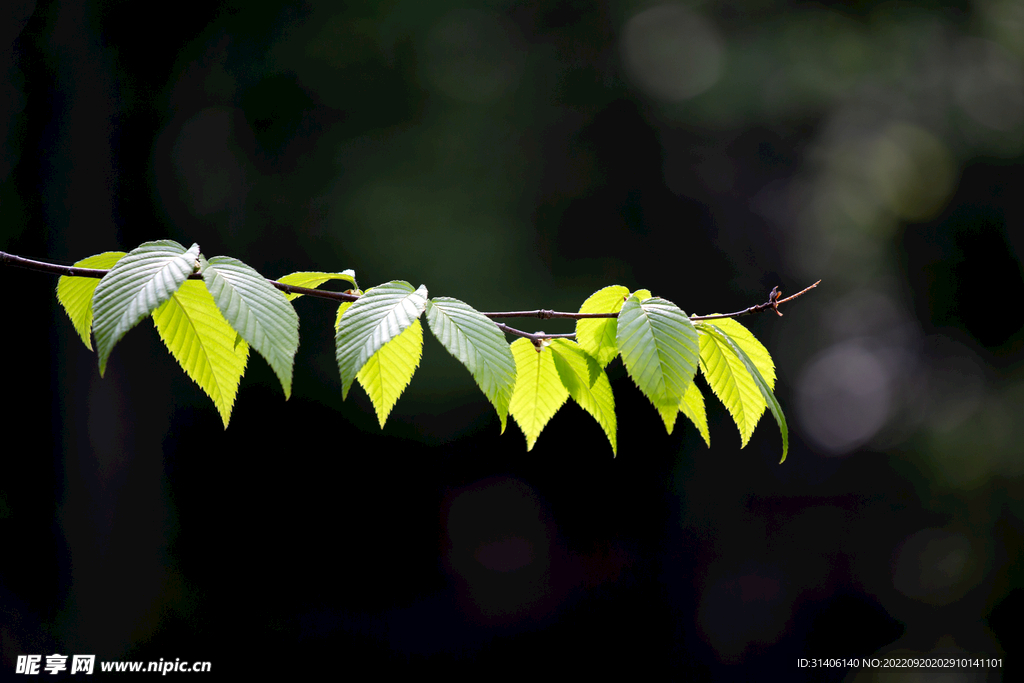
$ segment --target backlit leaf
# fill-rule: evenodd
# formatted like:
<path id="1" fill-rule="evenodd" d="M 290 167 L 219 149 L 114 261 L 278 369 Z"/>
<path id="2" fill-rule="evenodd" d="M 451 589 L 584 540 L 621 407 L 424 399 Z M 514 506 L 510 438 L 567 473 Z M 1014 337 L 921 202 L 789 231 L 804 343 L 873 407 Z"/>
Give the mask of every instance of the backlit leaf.
<path id="1" fill-rule="evenodd" d="M 332 280 L 343 280 L 351 283 L 353 289 L 357 287 L 354 271 L 350 269 L 336 273 L 318 272 L 294 272 L 277 279 L 278 283 L 314 289 L 326 282 Z M 290 302 L 304 295 L 300 293 L 282 293 Z"/>
<path id="2" fill-rule="evenodd" d="M 695 425 L 708 447 L 710 447 L 710 438 L 703 395 L 702 395 L 695 382 L 690 385 L 679 406 L 679 410 Z"/>
<path id="3" fill-rule="evenodd" d="M 528 339 L 520 338 L 511 343 L 511 350 L 516 362 L 517 379 L 509 406 L 509 413 L 516 422 L 526 437 L 528 451 L 532 449 L 540 433 L 569 396 L 569 392 L 562 383 L 554 363 L 552 351 L 545 345 L 539 351 Z"/>
<path id="4" fill-rule="evenodd" d="M 114 346 L 124 334 L 168 299 L 192 273 L 199 257 L 199 246 L 195 244 L 187 250 L 172 239 L 143 243 L 120 259 L 100 281 L 93 294 L 93 333 L 97 344 L 100 374 L 104 373 L 108 358 Z"/>
<path id="5" fill-rule="evenodd" d="M 663 415 L 667 429 L 671 432 L 670 415 L 673 424 L 675 411 L 692 381 L 698 365 L 699 352 L 697 332 L 683 311 L 667 300 L 655 297 L 642 302 L 633 294 L 624 304 L 618 318 L 617 345 L 629 375 L 640 389 Z"/>
<path id="6" fill-rule="evenodd" d="M 254 269 L 241 261 L 232 257 L 220 256 L 209 259 L 203 266 L 202 272 L 205 283 L 221 313 L 234 330 L 268 362 L 280 381 L 286 398 L 290 397 L 294 359 L 299 341 L 299 321 L 296 312 L 285 296 Z"/>
<path id="7" fill-rule="evenodd" d="M 656 402 L 655 407 L 665 425 L 668 435 L 673 432 L 676 419 L 680 411 L 680 404 L 665 403 L 657 404 Z"/>
<path id="8" fill-rule="evenodd" d="M 783 452 L 780 462 L 784 462 L 788 452 L 788 427 L 782 411 L 768 383 L 762 376 L 757 366 L 744 349 L 726 334 L 717 326 L 708 322 L 700 322 L 702 331 L 708 332 L 733 350 L 737 357 L 741 360 L 753 379 L 779 426 L 783 444 Z"/>
<path id="9" fill-rule="evenodd" d="M 741 447 L 746 446 L 766 406 L 764 397 L 744 363 L 724 340 L 706 331 L 702 324 L 698 324 L 701 369 L 713 392 L 722 402 L 738 427 L 741 438 Z M 755 356 L 761 361 L 755 363 L 763 377 L 768 374 L 766 381 L 771 389 L 774 384 L 774 366 L 764 347 L 740 324 L 730 319 L 721 319 L 718 328 L 738 345 L 744 346 L 752 360 Z M 743 338 L 743 343 L 737 341 L 737 337 Z"/>
<path id="10" fill-rule="evenodd" d="M 565 339 L 553 339 L 549 347 L 552 352 L 555 365 L 563 385 L 575 401 L 597 421 L 606 434 L 615 456 L 617 452 L 616 420 L 612 390 L 606 374 L 596 361 L 577 344 Z M 596 374 L 596 380 L 591 382 L 590 377 Z"/>
<path id="11" fill-rule="evenodd" d="M 345 312 L 354 302 L 348 301 L 341 302 L 337 310 L 336 315 L 334 326 L 336 333 L 339 327 L 341 319 Z"/>
<path id="12" fill-rule="evenodd" d="M 225 428 L 227 428 L 240 380 L 247 363 L 249 347 L 245 341 L 235 343 L 236 332 L 226 321 L 203 282 L 189 279 L 163 304 L 154 311 L 152 316 L 159 335 L 170 352 L 187 374 L 213 401 L 222 419 Z"/>
<path id="13" fill-rule="evenodd" d="M 652 297 L 650 290 L 644 289 L 638 289 L 632 293 L 642 302 Z"/>
<path id="14" fill-rule="evenodd" d="M 593 318 L 591 319 L 579 319 L 576 323 L 576 340 L 580 347 L 596 360 L 602 369 L 619 354 L 616 342 L 617 318 Z M 580 307 L 579 313 L 618 313 L 629 294 L 627 287 L 615 285 L 606 287 L 592 294 Z"/>
<path id="15" fill-rule="evenodd" d="M 87 348 L 92 350 L 91 329 L 93 316 L 92 305 L 92 298 L 95 290 L 100 281 L 99 278 L 62 276 L 58 279 L 57 294 L 58 299 Z M 76 262 L 73 266 L 85 268 L 109 269 L 127 253 L 115 251 L 101 253 Z"/>
<path id="16" fill-rule="evenodd" d="M 435 297 L 426 304 L 426 317 L 431 330 L 445 348 L 469 370 L 477 384 L 497 411 L 501 425 L 501 432 L 505 429 L 509 403 L 515 386 L 516 374 L 516 364 L 505 338 L 492 321 L 467 304 L 456 299 L 444 297 Z"/>
<path id="17" fill-rule="evenodd" d="M 418 319 L 414 319 L 410 325 L 400 334 L 382 346 L 363 366 L 357 373 L 357 380 L 366 392 L 373 404 L 382 430 L 389 414 L 400 396 L 408 385 L 420 362 L 422 354 L 423 336 L 422 327 Z"/>
<path id="18" fill-rule="evenodd" d="M 422 284 L 416 291 L 407 281 L 392 281 L 370 289 L 344 311 L 338 323 L 335 337 L 336 357 L 342 382 L 342 391 L 345 398 L 359 370 L 386 343 L 400 334 L 425 310 L 428 293 Z"/>
<path id="19" fill-rule="evenodd" d="M 730 337 L 747 355 L 754 364 L 770 388 L 774 389 L 776 378 L 774 362 L 766 348 L 754 336 L 745 326 L 733 319 L 727 318 L 709 321 Z"/>

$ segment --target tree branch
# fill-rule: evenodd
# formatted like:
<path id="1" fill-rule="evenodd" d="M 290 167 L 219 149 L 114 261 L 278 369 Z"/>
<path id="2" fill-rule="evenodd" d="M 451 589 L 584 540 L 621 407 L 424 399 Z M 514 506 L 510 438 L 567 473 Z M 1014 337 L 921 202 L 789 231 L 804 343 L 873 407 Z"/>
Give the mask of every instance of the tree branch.
<path id="1" fill-rule="evenodd" d="M 44 273 L 75 277 L 103 278 L 110 270 L 75 267 L 29 259 L 0 251 L 0 263 Z M 559 312 L 544 308 L 530 311 L 486 312 L 481 314 L 489 318 L 515 318 L 568 319 L 576 320 L 585 319 L 618 318 L 618 313 L 583 313 Z M 779 305 L 793 300 L 816 287 L 821 280 L 795 294 L 783 299 L 777 286 L 773 288 L 767 301 L 733 313 L 688 317 L 691 321 L 733 318 L 749 315 L 769 309 L 774 310 L 777 315 L 783 315 L 778 309 Z M 281 291 L 335 301 L 356 301 L 360 295 L 288 285 L 268 279 L 271 285 Z M 562 338 L 575 339 L 575 333 L 547 334 L 543 332 L 528 333 L 501 323 L 494 323 L 502 332 L 526 338 L 536 343 L 544 339 Z M 192 273 L 188 279 L 203 279 L 200 273 Z"/>

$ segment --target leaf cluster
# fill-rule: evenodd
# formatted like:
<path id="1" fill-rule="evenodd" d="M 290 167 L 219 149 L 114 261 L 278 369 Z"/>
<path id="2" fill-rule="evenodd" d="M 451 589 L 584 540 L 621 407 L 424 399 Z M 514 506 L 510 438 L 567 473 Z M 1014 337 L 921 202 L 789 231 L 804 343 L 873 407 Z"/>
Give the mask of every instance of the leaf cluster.
<path id="1" fill-rule="evenodd" d="M 510 415 L 523 432 L 529 451 L 550 419 L 570 397 L 596 420 L 617 453 L 615 402 L 605 367 L 620 356 L 630 378 L 651 402 L 671 434 L 679 412 L 691 420 L 710 447 L 704 397 L 694 380 L 699 372 L 736 422 L 744 447 L 767 406 L 781 427 L 784 461 L 789 444 L 786 421 L 773 394 L 776 370 L 768 351 L 735 319 L 693 320 L 671 301 L 615 285 L 597 291 L 582 304 L 579 314 L 603 314 L 608 317 L 577 317 L 575 339 L 539 334 L 518 338 L 510 344 L 492 319 L 456 298 L 428 296 L 426 287 L 393 280 L 361 292 L 352 270 L 337 272 L 295 272 L 278 279 L 277 283 L 314 289 L 331 280 L 346 280 L 357 299 L 340 303 L 335 321 L 335 351 L 344 399 L 356 381 L 370 397 L 381 427 L 420 364 L 423 341 L 422 317 L 441 344 L 466 367 L 498 415 L 503 433 Z M 56 295 L 88 349 L 95 339 L 101 376 L 115 344 L 145 317 L 151 316 L 161 339 L 184 370 L 214 402 L 226 429 L 251 348 L 265 359 L 279 379 L 286 398 L 290 397 L 294 359 L 298 346 L 299 319 L 290 302 L 302 294 L 281 292 L 253 268 L 232 257 L 205 258 L 194 243 L 189 249 L 169 239 L 142 244 L 130 252 L 104 252 L 78 262 L 74 266 L 110 270 L 100 279 L 62 275 Z"/>

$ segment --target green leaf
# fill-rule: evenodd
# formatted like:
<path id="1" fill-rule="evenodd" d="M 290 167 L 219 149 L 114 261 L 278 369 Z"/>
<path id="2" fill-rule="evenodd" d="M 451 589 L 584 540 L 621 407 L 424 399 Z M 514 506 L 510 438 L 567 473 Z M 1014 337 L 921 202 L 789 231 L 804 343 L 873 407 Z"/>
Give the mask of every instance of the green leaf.
<path id="1" fill-rule="evenodd" d="M 511 350 L 516 362 L 517 379 L 509 406 L 509 413 L 519 426 L 526 438 L 528 451 L 532 449 L 540 433 L 570 394 L 561 381 L 550 348 L 544 346 L 539 350 L 528 340 L 520 338 L 511 343 Z"/>
<path id="2" fill-rule="evenodd" d="M 601 369 L 607 366 L 618 354 L 616 340 L 617 320 L 613 318 L 595 318 L 591 319 L 579 319 L 576 323 L 576 340 L 580 347 L 596 360 Z M 629 294 L 627 287 L 615 285 L 606 287 L 592 294 L 580 307 L 579 313 L 618 313 Z"/>
<path id="3" fill-rule="evenodd" d="M 345 398 L 359 370 L 384 344 L 396 337 L 424 312 L 427 299 L 427 289 L 422 285 L 415 291 L 407 281 L 392 281 L 370 289 L 348 308 L 340 318 L 335 337 L 336 355 L 342 382 L 343 399 Z"/>
<path id="4" fill-rule="evenodd" d="M 744 364 L 756 384 L 779 426 L 783 444 L 783 452 L 780 464 L 785 461 L 788 451 L 788 429 L 784 415 L 772 391 L 771 387 L 763 377 L 756 364 L 742 347 L 715 325 L 707 322 L 700 322 L 701 328 L 731 348 L 736 355 Z"/>
<path id="5" fill-rule="evenodd" d="M 195 243 L 188 250 L 171 239 L 144 243 L 120 259 L 100 281 L 94 292 L 92 305 L 94 316 L 93 331 L 98 348 L 100 374 L 103 375 L 112 348 L 131 328 L 167 300 L 186 280 L 193 271 L 199 256 L 199 246 Z"/>
<path id="6" fill-rule="evenodd" d="M 330 280 L 344 280 L 352 284 L 352 288 L 357 288 L 354 270 L 348 269 L 344 271 L 335 273 L 317 272 L 297 272 L 291 273 L 282 277 L 277 280 L 279 283 L 308 288 L 317 288 L 322 284 Z M 283 293 L 286 298 L 291 301 L 304 295 L 297 293 Z"/>
<path id="7" fill-rule="evenodd" d="M 594 358 L 584 351 L 577 343 L 564 339 L 552 339 L 549 347 L 553 354 L 554 363 L 563 385 L 568 391 L 570 396 L 587 412 L 595 418 L 607 436 L 613 451 L 613 456 L 617 455 L 616 421 L 612 389 L 606 374 Z M 591 383 L 590 377 L 596 374 L 597 379 Z"/>
<path id="8" fill-rule="evenodd" d="M 369 397 L 376 411 L 381 428 L 383 429 L 386 419 L 418 367 L 422 356 L 423 334 L 422 327 L 418 319 L 414 319 L 410 325 L 400 334 L 382 346 L 363 366 L 357 374 L 357 379 Z"/>
<path id="9" fill-rule="evenodd" d="M 743 362 L 725 341 L 708 333 L 700 323 L 697 328 L 699 333 L 701 369 L 712 390 L 729 412 L 737 426 L 741 437 L 741 448 L 746 446 L 766 406 L 765 400 L 753 378 Z M 719 329 L 736 344 L 742 346 L 763 376 L 768 375 L 766 381 L 771 389 L 774 384 L 774 366 L 766 350 L 743 326 L 731 319 L 720 319 Z"/>
<path id="10" fill-rule="evenodd" d="M 92 350 L 91 329 L 93 316 L 92 299 L 95 290 L 100 281 L 98 278 L 62 276 L 58 279 L 57 297 L 79 335 L 88 349 Z M 98 254 L 76 262 L 73 266 L 85 268 L 109 269 L 127 253 L 116 251 Z"/>
<path id="11" fill-rule="evenodd" d="M 679 409 L 696 427 L 710 449 L 710 438 L 703 395 L 702 395 L 695 382 L 689 387 L 680 404 Z"/>
<path id="12" fill-rule="evenodd" d="M 650 298 L 641 302 L 634 293 L 624 304 L 618 319 L 617 344 L 628 373 L 640 389 L 663 415 L 670 433 L 669 413 L 673 424 L 679 405 L 696 372 L 699 354 L 698 335 L 685 313 L 673 303 L 661 298 Z"/>
<path id="13" fill-rule="evenodd" d="M 236 333 L 224 318 L 204 284 L 193 280 L 188 280 L 163 304 L 153 312 L 152 316 L 161 339 L 184 370 L 213 401 L 227 429 L 240 379 L 244 372 L 250 348 L 246 342 L 235 343 Z"/>
<path id="14" fill-rule="evenodd" d="M 268 362 L 280 381 L 286 398 L 290 397 L 294 359 L 299 341 L 299 321 L 296 312 L 285 296 L 254 269 L 233 257 L 217 256 L 203 264 L 202 272 L 205 283 L 224 318 L 238 334 Z"/>
<path id="15" fill-rule="evenodd" d="M 469 370 L 477 384 L 497 411 L 501 425 L 501 433 L 505 430 L 509 403 L 516 383 L 516 363 L 504 336 L 492 321 L 464 302 L 449 297 L 436 297 L 426 303 L 426 317 L 430 329 L 446 349 Z"/>

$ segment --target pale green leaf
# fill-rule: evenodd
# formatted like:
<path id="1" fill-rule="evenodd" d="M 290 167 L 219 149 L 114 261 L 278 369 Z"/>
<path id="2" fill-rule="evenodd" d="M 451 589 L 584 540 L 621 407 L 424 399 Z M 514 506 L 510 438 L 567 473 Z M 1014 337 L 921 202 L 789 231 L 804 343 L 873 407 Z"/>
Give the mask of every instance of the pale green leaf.
<path id="1" fill-rule="evenodd" d="M 744 349 L 717 326 L 708 322 L 700 322 L 701 328 L 729 347 L 743 363 L 755 382 L 763 397 L 779 426 L 783 444 L 783 452 L 780 463 L 784 461 L 788 453 L 788 427 L 783 413 L 773 393 L 772 388 L 762 376 L 757 366 Z"/>
<path id="2" fill-rule="evenodd" d="M 225 428 L 227 428 L 240 379 L 244 372 L 249 354 L 249 346 L 244 340 L 235 344 L 236 332 L 226 321 L 203 283 L 189 279 L 163 304 L 154 311 L 152 315 L 159 336 L 186 373 L 213 401 L 222 419 Z"/>
<path id="3" fill-rule="evenodd" d="M 426 317 L 430 329 L 446 349 L 469 370 L 477 384 L 495 408 L 500 420 L 502 434 L 505 430 L 509 403 L 516 382 L 516 364 L 505 338 L 492 321 L 464 302 L 449 297 L 437 297 L 427 302 Z"/>
<path id="4" fill-rule="evenodd" d="M 409 383 L 419 364 L 422 356 L 423 334 L 422 327 L 418 319 L 414 319 L 410 325 L 400 334 L 382 346 L 363 366 L 357 374 L 357 380 L 366 392 L 373 404 L 382 430 L 390 412 Z"/>
<path id="5" fill-rule="evenodd" d="M 549 347 L 552 352 L 555 365 L 563 385 L 575 401 L 597 421 L 607 436 L 615 456 L 617 452 L 616 419 L 611 386 L 606 374 L 594 358 L 584 351 L 577 343 L 564 339 L 553 339 Z M 596 374 L 597 379 L 591 383 L 590 377 Z"/>
<path id="6" fill-rule="evenodd" d="M 715 395 L 720 399 L 738 427 L 741 438 L 741 448 L 746 446 L 766 406 L 764 397 L 744 363 L 725 340 L 707 332 L 700 322 L 697 328 L 699 333 L 701 370 Z M 744 335 L 743 346 L 753 351 L 753 356 L 760 358 L 759 370 L 770 371 L 769 388 L 774 385 L 774 367 L 765 349 L 738 323 L 730 319 L 722 319 L 716 322 L 728 323 L 719 327 L 727 336 L 732 337 L 732 330 Z M 734 343 L 741 344 L 733 338 Z"/>
<path id="7" fill-rule="evenodd" d="M 576 323 L 576 340 L 580 347 L 596 360 L 600 367 L 604 368 L 618 353 L 616 342 L 617 319 L 613 318 L 594 318 L 590 319 L 579 319 Z M 580 307 L 579 313 L 618 313 L 629 294 L 627 287 L 615 285 L 606 287 L 592 294 Z"/>
<path id="8" fill-rule="evenodd" d="M 695 425 L 708 446 L 710 448 L 710 438 L 703 395 L 702 395 L 695 382 L 690 385 L 679 406 L 679 410 Z"/>
<path id="9" fill-rule="evenodd" d="M 94 292 L 92 307 L 94 316 L 93 331 L 98 351 L 100 375 L 104 373 L 108 358 L 115 344 L 136 324 L 167 300 L 193 272 L 199 256 L 199 246 L 195 244 L 187 250 L 172 239 L 144 243 L 120 259 L 100 281 Z"/>
<path id="10" fill-rule="evenodd" d="M 639 388 L 663 414 L 667 429 L 671 431 L 668 412 L 673 423 L 675 412 L 668 409 L 678 407 L 696 372 L 699 356 L 698 335 L 685 313 L 673 303 L 661 298 L 650 298 L 642 302 L 633 294 L 624 304 L 618 318 L 617 345 L 628 373 Z"/>
<path id="11" fill-rule="evenodd" d="M 285 296 L 254 269 L 241 261 L 232 257 L 220 256 L 209 259 L 203 266 L 202 272 L 205 283 L 221 313 L 234 330 L 268 362 L 280 381 L 286 398 L 290 397 L 294 359 L 299 341 L 299 321 L 296 312 Z"/>
<path id="12" fill-rule="evenodd" d="M 100 281 L 98 278 L 62 276 L 58 279 L 57 297 L 86 347 L 92 350 L 91 329 L 93 316 L 92 299 L 95 290 Z M 76 262 L 73 266 L 85 268 L 109 269 L 127 253 L 116 251 L 98 254 Z"/>
<path id="13" fill-rule="evenodd" d="M 326 282 L 332 280 L 344 280 L 352 284 L 352 288 L 357 288 L 354 270 L 348 269 L 341 272 L 332 273 L 322 272 L 294 272 L 277 279 L 278 283 L 314 289 Z M 282 293 L 290 302 L 304 295 L 299 293 Z"/>
<path id="14" fill-rule="evenodd" d="M 517 379 L 509 406 L 509 413 L 519 426 L 526 438 L 528 451 L 532 449 L 540 433 L 569 396 L 569 392 L 561 382 L 550 348 L 545 346 L 539 350 L 528 340 L 520 338 L 511 343 L 511 350 L 516 362 Z"/>
<path id="15" fill-rule="evenodd" d="M 345 398 L 359 370 L 384 344 L 396 337 L 424 312 L 427 299 L 427 289 L 422 285 L 416 290 L 406 281 L 392 281 L 370 289 L 343 312 L 336 330 L 336 357 L 342 382 L 343 399 Z"/>

